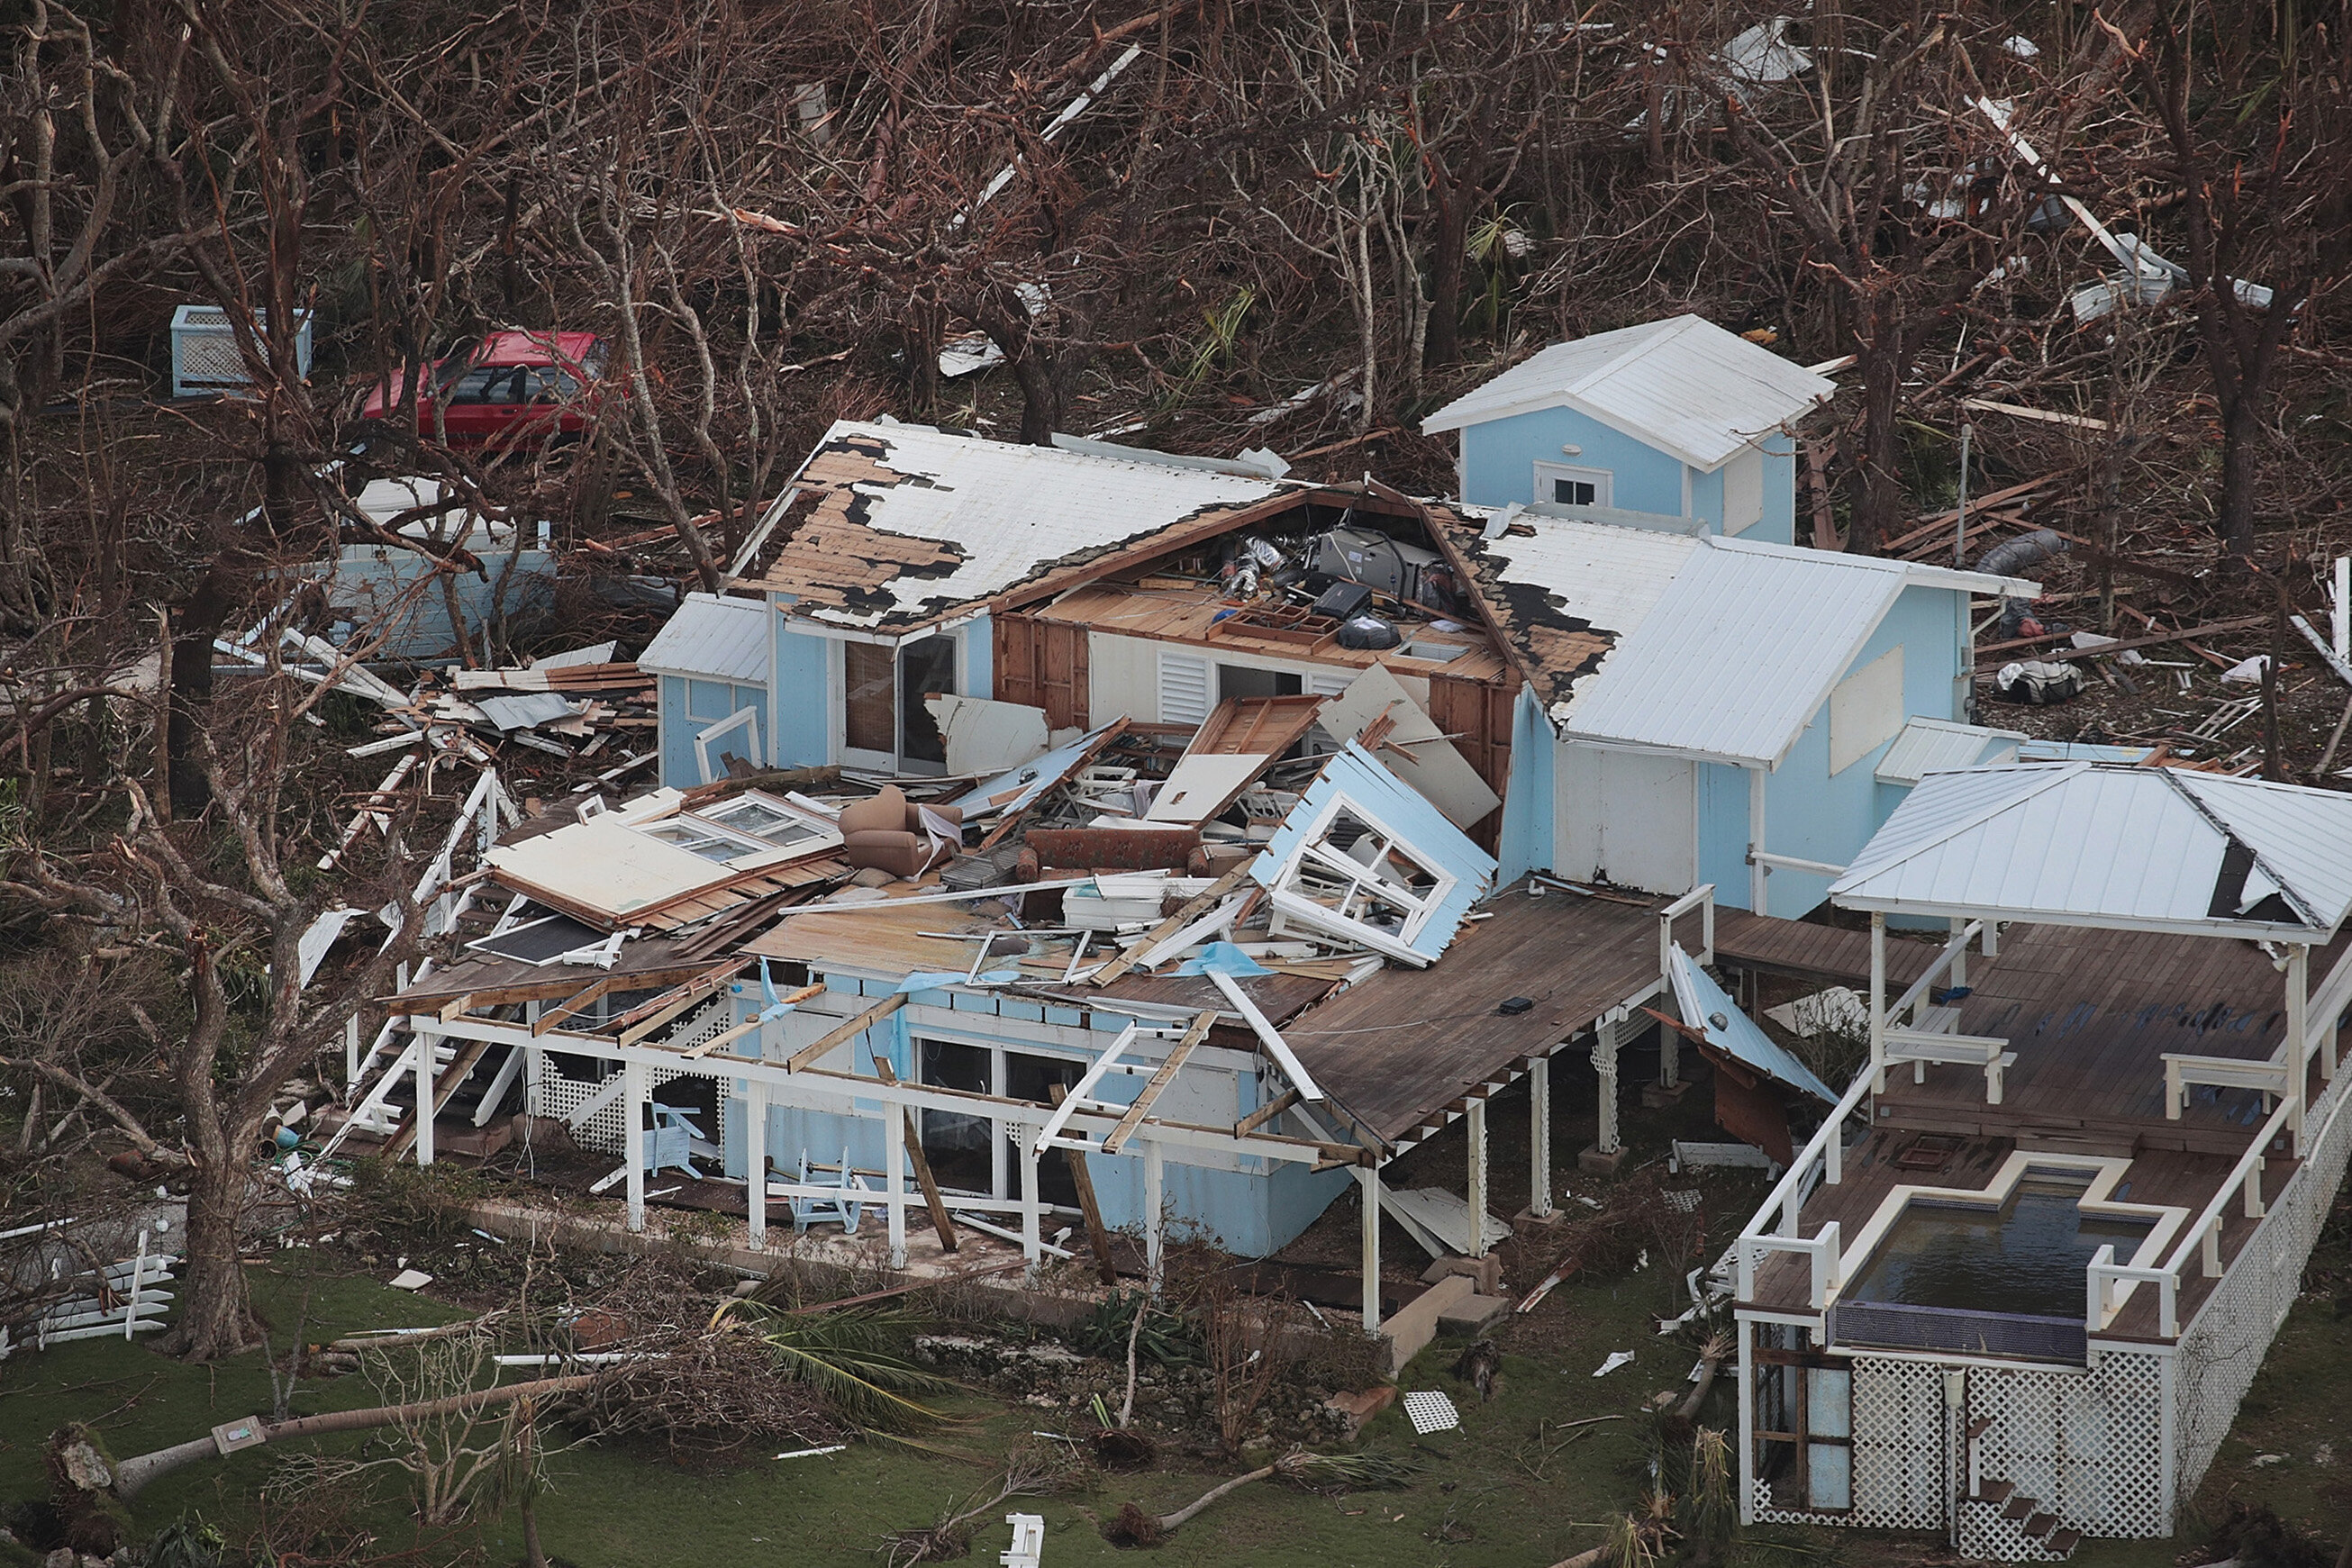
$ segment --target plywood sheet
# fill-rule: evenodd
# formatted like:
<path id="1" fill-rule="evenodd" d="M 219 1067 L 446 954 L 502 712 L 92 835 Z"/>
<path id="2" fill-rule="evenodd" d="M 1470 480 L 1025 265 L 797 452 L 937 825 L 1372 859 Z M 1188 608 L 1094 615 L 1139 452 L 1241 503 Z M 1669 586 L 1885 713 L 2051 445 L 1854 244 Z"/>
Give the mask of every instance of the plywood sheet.
<path id="1" fill-rule="evenodd" d="M 1194 825 L 1218 813 L 1276 759 L 1272 754 L 1188 754 L 1181 758 L 1155 797 L 1146 821 Z"/>
<path id="2" fill-rule="evenodd" d="M 1468 829 L 1499 807 L 1501 799 L 1384 665 L 1375 664 L 1358 676 L 1339 696 L 1328 701 L 1319 720 L 1326 732 L 1341 740 L 1356 738 L 1372 722 L 1385 716 L 1393 727 L 1376 754 L 1386 768 L 1434 805 L 1457 826 Z"/>

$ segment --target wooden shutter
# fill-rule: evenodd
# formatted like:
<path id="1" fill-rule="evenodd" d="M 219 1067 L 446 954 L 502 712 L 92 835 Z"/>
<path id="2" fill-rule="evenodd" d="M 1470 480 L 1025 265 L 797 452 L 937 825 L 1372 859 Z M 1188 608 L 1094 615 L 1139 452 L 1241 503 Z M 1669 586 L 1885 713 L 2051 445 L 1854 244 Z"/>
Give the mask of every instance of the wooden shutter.
<path id="1" fill-rule="evenodd" d="M 1087 629 L 1068 623 L 1043 622 L 1017 614 L 999 613 L 992 618 L 992 686 L 996 699 L 1042 708 L 1052 728 L 1088 727 L 1090 701 Z"/>

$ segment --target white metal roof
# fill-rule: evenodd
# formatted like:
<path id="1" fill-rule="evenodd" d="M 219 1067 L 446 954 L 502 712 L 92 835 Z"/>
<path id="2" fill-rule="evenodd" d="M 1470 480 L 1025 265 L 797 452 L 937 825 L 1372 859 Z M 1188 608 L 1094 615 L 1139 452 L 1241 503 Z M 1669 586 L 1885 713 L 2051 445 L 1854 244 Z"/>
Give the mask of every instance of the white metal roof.
<path id="1" fill-rule="evenodd" d="M 1907 721 L 1874 771 L 1878 782 L 1916 786 L 1927 773 L 2013 760 L 2026 737 L 2022 734 L 1916 716 Z"/>
<path id="2" fill-rule="evenodd" d="M 1931 774 L 1921 781 L 1830 891 L 1840 906 L 1930 916 L 1991 916 L 2008 920 L 2298 941 L 2326 940 L 2352 909 L 2352 795 L 2180 769 L 2067 762 L 2007 765 Z"/>
<path id="3" fill-rule="evenodd" d="M 835 625 L 863 628 L 938 612 L 988 598 L 1058 563 L 1129 541 L 1212 507 L 1250 504 L 1305 486 L 1192 466 L 988 440 L 919 424 L 841 422 L 834 425 L 802 476 L 810 483 L 820 460 L 849 440 L 883 455 L 872 461 L 877 474 L 847 484 L 856 499 L 856 521 L 874 533 L 944 543 L 956 554 L 949 570 L 899 570 L 862 594 L 857 605 L 797 603 L 793 612 Z"/>
<path id="4" fill-rule="evenodd" d="M 1785 758 L 1903 590 L 1913 585 L 2033 596 L 2038 584 L 1912 563 L 1742 539 L 1684 536 L 1516 511 L 1507 521 L 1534 529 L 1531 535 L 1508 533 L 1504 513 L 1451 502 L 1451 510 L 1485 527 L 1477 538 L 1455 538 L 1473 562 L 1475 591 L 1502 601 L 1499 620 L 1539 668 L 1578 660 L 1574 670 L 1551 670 L 1547 712 L 1558 733 L 1566 738 L 1684 754 L 1736 764 L 1776 766 Z"/>
<path id="5" fill-rule="evenodd" d="M 767 606 L 756 601 L 692 591 L 635 661 L 641 672 L 714 679 L 766 686 L 769 679 L 770 647 Z"/>
<path id="6" fill-rule="evenodd" d="M 1434 434 L 1549 407 L 1569 406 L 1650 444 L 1703 471 L 1713 471 L 1749 444 L 1829 399 L 1834 383 L 1696 316 L 1687 314 L 1552 345 L 1437 411 L 1423 421 L 1424 432 Z"/>

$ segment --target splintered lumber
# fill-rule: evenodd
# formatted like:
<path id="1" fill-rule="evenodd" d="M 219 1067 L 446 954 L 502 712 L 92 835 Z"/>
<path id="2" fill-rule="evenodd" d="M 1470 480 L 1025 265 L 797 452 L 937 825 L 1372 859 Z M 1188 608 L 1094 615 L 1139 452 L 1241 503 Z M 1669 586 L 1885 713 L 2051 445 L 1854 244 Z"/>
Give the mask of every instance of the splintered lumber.
<path id="1" fill-rule="evenodd" d="M 1089 983 L 1097 988 L 1106 986 L 1132 969 L 1139 959 L 1225 897 L 1249 877 L 1250 861 L 1244 861 L 1213 883 L 1091 976 Z"/>
<path id="2" fill-rule="evenodd" d="M 723 1031 L 710 1040 L 683 1051 L 684 1057 L 690 1060 L 698 1059 L 734 1042 L 759 1029 L 763 1020 L 756 1016 Z M 799 988 L 780 999 L 780 1005 L 790 1007 L 808 999 L 828 988 L 823 983 L 816 983 Z"/>
<path id="3" fill-rule="evenodd" d="M 2072 660 L 2097 657 L 2136 649 L 2266 626 L 2273 618 L 2268 615 L 2252 615 L 2169 632 L 2099 643 L 2090 647 L 2051 649 L 2036 656 L 2057 660 Z M 1979 659 L 2044 640 L 2022 639 L 2013 642 L 1990 644 L 1978 650 Z"/>
<path id="4" fill-rule="evenodd" d="M 1207 1035 L 1219 1016 L 1213 1010 L 1197 1015 L 1190 1027 L 1104 1140 L 1103 1150 L 1107 1155 L 1117 1155 L 1149 1114 L 1153 1103 L 1171 1082 L 1186 1060 Z"/>
<path id="5" fill-rule="evenodd" d="M 902 1106 L 904 1145 L 944 1253 L 957 1252 L 958 1243 L 950 1216 L 930 1168 L 921 1141 L 919 1121 L 913 1108 Z M 874 1058 L 877 1076 L 884 1084 L 894 1085 L 898 1082 L 894 1069 L 887 1058 L 877 1054 Z"/>
<path id="6" fill-rule="evenodd" d="M 874 1006 L 845 1020 L 789 1058 L 783 1065 L 788 1072 L 797 1071 L 813 1065 L 835 1049 L 889 1017 L 906 1005 L 909 994 L 901 992 L 884 998 Z"/>
<path id="7" fill-rule="evenodd" d="M 539 1018 L 531 1023 L 530 1030 L 534 1038 L 550 1032 L 563 1018 L 583 1011 L 599 998 L 614 988 L 620 977 L 607 976 L 592 982 L 554 1008 L 543 1010 Z"/>
<path id="8" fill-rule="evenodd" d="M 1111 1236 L 1102 1218 L 1085 1154 L 1066 1147 L 1064 1153 L 1068 1165 L 1099 1276 L 1106 1285 L 1117 1284 L 1117 1270 L 1111 1249 Z M 1057 1109 L 1068 1097 L 1068 1088 L 1057 1082 L 1050 1087 L 1051 1099 Z"/>

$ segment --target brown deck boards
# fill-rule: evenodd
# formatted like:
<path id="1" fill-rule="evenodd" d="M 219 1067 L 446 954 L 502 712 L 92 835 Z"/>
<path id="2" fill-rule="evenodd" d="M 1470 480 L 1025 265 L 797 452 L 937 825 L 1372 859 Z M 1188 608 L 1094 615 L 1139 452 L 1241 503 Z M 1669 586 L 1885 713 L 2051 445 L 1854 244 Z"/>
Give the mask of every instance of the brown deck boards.
<path id="1" fill-rule="evenodd" d="M 1447 1110 L 1554 1048 L 1659 978 L 1656 908 L 1555 894 L 1535 899 L 1514 888 L 1487 904 L 1492 917 L 1465 927 L 1442 957 L 1425 970 L 1391 966 L 1330 998 L 1283 1029 L 1284 1038 L 1323 1089 L 1384 1140 L 1393 1143 L 1442 1122 Z M 1513 996 L 1526 996 L 1536 1004 L 1524 1014 L 1503 1015 L 1496 1007 Z"/>
<path id="2" fill-rule="evenodd" d="M 1718 907 L 1716 917 L 1716 957 L 1720 964 L 1846 985 L 1865 992 L 1870 979 L 1870 938 L 1868 934 L 1809 922 L 1758 915 L 1744 910 Z M 1889 984 L 1895 994 L 1916 979 L 1934 960 L 1942 945 L 1894 936 L 1888 943 Z"/>
<path id="3" fill-rule="evenodd" d="M 1979 1135 L 2030 1130 L 2043 1137 L 2109 1144 L 2116 1154 L 2167 1147 L 2235 1154 L 2262 1121 L 2252 1091 L 2193 1092 L 2182 1120 L 2165 1118 L 2162 1054 L 2169 1052 L 2262 1060 L 2284 1038 L 2284 979 L 2260 948 L 2240 941 L 2044 925 L 2011 927 L 1995 960 L 1972 957 L 1970 994 L 1960 1002 L 1959 1032 L 2007 1038 L 2019 1060 L 2006 1071 L 2004 1105 L 1986 1105 L 1982 1071 L 1956 1066 L 1929 1066 L 1920 1085 L 1906 1067 L 1892 1071 L 1878 1107 L 1879 1124 Z M 2334 957 L 2333 951 L 2314 956 L 2315 976 Z"/>

